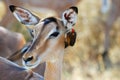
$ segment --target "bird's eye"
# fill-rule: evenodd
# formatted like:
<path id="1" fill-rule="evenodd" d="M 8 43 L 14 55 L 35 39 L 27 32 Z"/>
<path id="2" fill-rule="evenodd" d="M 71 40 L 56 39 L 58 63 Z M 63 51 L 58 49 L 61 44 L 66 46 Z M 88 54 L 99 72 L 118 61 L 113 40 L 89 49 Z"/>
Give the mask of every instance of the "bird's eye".
<path id="1" fill-rule="evenodd" d="M 59 32 L 55 32 L 51 34 L 50 37 L 50 38 L 54 38 L 58 36 L 59 34 Z"/>

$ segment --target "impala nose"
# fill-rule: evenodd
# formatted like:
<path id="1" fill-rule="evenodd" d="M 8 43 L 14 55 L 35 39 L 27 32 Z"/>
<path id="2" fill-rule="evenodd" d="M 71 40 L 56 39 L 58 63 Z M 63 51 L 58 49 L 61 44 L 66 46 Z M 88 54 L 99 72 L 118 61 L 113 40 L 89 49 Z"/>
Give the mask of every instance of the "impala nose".
<path id="1" fill-rule="evenodd" d="M 33 56 L 31 56 L 27 58 L 23 58 L 23 59 L 25 62 L 25 63 L 29 62 L 33 60 Z"/>

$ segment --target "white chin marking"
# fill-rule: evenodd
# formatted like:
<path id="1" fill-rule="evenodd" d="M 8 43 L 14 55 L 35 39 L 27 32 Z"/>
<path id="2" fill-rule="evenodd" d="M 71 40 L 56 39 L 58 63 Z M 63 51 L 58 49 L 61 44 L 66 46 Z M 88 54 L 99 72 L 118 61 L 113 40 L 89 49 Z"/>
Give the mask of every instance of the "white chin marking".
<path id="1" fill-rule="evenodd" d="M 32 69 L 37 67 L 40 63 L 40 59 L 38 60 L 33 64 L 26 64 L 24 61 L 23 59 L 22 62 L 23 66 L 27 69 Z"/>

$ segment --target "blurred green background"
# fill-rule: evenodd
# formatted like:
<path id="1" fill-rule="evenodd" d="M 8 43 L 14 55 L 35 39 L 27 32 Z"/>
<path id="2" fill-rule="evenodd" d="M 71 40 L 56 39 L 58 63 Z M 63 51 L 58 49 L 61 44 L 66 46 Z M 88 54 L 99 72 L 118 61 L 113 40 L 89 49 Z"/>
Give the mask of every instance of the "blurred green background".
<path id="1" fill-rule="evenodd" d="M 15 5 L 23 6 L 28 9 L 32 11 L 36 14 L 42 18 L 44 18 L 50 16 L 56 16 L 60 17 L 63 11 L 64 10 L 73 5 L 75 5 L 78 7 L 79 11 L 77 24 L 74 27 L 77 33 L 77 38 L 75 46 L 66 48 L 65 50 L 65 54 L 64 58 L 63 67 L 62 80 L 120 80 L 120 30 L 120 20 L 119 16 L 120 12 L 120 1 L 118 0 L 53 0 L 53 2 L 51 2 L 55 5 L 46 5 L 51 3 L 48 2 L 50 1 L 37 0 L 31 1 L 33 0 L 9 0 L 3 1 L 5 0 L 0 0 L 0 21 L 1 21 L 0 25 L 1 25 L 10 30 L 15 32 L 19 32 L 23 34 L 25 37 L 26 41 L 30 41 L 30 36 L 26 30 L 25 26 L 20 24 L 18 21 L 13 18 L 11 18 L 11 13 L 8 15 L 9 11 L 7 11 L 7 9 L 6 5 L 13 4 L 10 2 L 14 2 Z M 108 53 L 104 55 L 105 51 L 106 52 Z M 6 12 L 8 16 L 8 17 L 6 17 Z M 2 20 L 6 19 L 5 20 L 5 21 Z"/>

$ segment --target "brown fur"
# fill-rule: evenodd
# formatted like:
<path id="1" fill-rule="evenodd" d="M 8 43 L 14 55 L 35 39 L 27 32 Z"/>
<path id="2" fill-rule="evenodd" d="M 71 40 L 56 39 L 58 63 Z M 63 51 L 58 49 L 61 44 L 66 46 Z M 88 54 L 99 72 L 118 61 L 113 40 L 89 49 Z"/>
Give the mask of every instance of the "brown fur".
<path id="1" fill-rule="evenodd" d="M 25 43 L 25 40 L 22 34 L 13 32 L 11 32 L 8 30 L 2 27 L 0 27 L 0 56 L 5 57 L 9 56 L 10 55 L 23 47 Z"/>
<path id="2" fill-rule="evenodd" d="M 39 75 L 34 72 L 32 72 L 32 74 L 29 78 L 25 78 L 31 73 L 29 71 L 24 68 L 21 67 L 17 65 L 16 64 L 9 61 L 4 58 L 0 57 L 0 80 L 43 80 L 43 77 Z"/>

